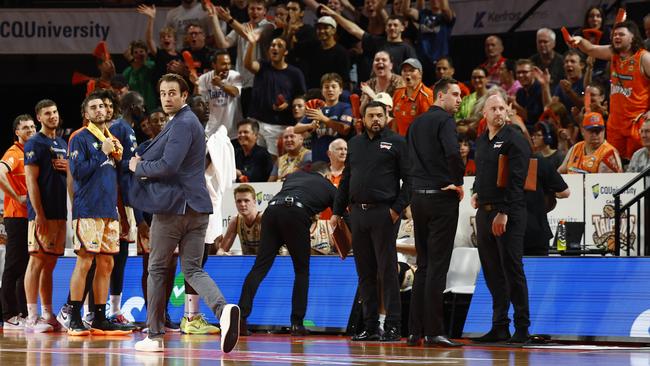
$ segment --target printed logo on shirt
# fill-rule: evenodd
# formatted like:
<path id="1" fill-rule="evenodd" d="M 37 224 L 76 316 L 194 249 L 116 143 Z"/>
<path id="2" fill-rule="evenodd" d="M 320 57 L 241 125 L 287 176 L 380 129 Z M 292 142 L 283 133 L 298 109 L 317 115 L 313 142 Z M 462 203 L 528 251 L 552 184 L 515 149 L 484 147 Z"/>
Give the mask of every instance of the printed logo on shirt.
<path id="1" fill-rule="evenodd" d="M 30 159 L 34 157 L 35 153 L 34 151 L 27 151 L 25 155 L 27 159 Z"/>
<path id="2" fill-rule="evenodd" d="M 499 148 L 503 145 L 503 141 L 497 141 L 498 142 L 495 142 L 493 147 L 495 148 L 493 149 L 497 149 Z"/>
<path id="3" fill-rule="evenodd" d="M 92 144 L 95 149 L 99 150 L 99 144 L 97 142 L 93 142 L 93 144 Z"/>
<path id="4" fill-rule="evenodd" d="M 71 153 L 70 154 L 70 159 L 74 159 L 73 160 L 77 158 L 79 154 L 78 150 L 76 150 Z"/>
<path id="5" fill-rule="evenodd" d="M 392 143 L 386 142 L 380 142 L 380 149 L 383 149 L 390 150 L 392 146 Z"/>

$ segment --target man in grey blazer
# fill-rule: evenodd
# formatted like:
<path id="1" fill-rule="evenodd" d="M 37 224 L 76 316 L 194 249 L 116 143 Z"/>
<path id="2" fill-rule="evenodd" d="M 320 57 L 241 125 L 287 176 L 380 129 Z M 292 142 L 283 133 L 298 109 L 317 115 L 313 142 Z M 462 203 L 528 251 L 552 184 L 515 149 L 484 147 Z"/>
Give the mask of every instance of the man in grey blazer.
<path id="1" fill-rule="evenodd" d="M 149 328 L 149 336 L 135 344 L 137 351 L 163 352 L 164 348 L 163 342 L 165 314 L 165 293 L 163 284 L 171 268 L 172 254 L 178 244 L 182 269 L 186 279 L 220 320 L 222 352 L 230 352 L 236 345 L 239 333 L 240 311 L 236 305 L 227 304 L 220 290 L 201 266 L 204 247 L 204 239 L 212 207 L 204 176 L 206 151 L 205 133 L 198 119 L 186 103 L 189 88 L 183 78 L 175 74 L 166 74 L 160 79 L 158 86 L 163 110 L 171 118 L 163 130 L 140 155 L 133 157 L 129 163 L 129 169 L 134 172 L 134 181 L 130 193 L 131 202 L 134 207 L 153 214 L 151 229 L 151 250 L 149 258 L 148 297 L 147 321 Z"/>

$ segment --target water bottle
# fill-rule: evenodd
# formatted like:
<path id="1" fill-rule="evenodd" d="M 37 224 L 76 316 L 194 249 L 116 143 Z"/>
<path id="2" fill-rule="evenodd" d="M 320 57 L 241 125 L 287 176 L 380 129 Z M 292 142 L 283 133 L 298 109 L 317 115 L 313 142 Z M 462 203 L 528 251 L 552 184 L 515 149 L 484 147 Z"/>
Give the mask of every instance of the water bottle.
<path id="1" fill-rule="evenodd" d="M 557 230 L 556 247 L 558 252 L 565 252 L 567 248 L 566 243 L 566 228 L 565 221 L 560 219 Z"/>

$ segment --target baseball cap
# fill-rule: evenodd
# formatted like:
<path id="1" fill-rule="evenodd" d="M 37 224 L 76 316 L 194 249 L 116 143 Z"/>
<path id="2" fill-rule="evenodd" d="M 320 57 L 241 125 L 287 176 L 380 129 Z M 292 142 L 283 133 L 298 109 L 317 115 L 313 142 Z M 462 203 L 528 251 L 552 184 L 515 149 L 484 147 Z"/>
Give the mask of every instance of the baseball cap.
<path id="1" fill-rule="evenodd" d="M 589 130 L 598 128 L 603 129 L 605 126 L 604 120 L 601 114 L 597 112 L 591 112 L 585 114 L 583 120 L 582 125 L 585 129 Z"/>
<path id="2" fill-rule="evenodd" d="M 409 58 L 402 62 L 401 66 L 400 64 L 400 69 L 403 68 L 404 65 L 409 65 L 417 69 L 422 72 L 422 65 L 418 59 L 414 58 Z"/>
<path id="3" fill-rule="evenodd" d="M 319 18 L 318 19 L 317 24 L 323 24 L 332 26 L 333 28 L 337 28 L 337 24 L 335 20 L 330 16 L 323 16 Z"/>
<path id="4" fill-rule="evenodd" d="M 393 106 L 393 101 L 391 97 L 388 93 L 382 92 L 381 92 L 377 94 L 373 100 L 381 103 L 392 108 Z"/>

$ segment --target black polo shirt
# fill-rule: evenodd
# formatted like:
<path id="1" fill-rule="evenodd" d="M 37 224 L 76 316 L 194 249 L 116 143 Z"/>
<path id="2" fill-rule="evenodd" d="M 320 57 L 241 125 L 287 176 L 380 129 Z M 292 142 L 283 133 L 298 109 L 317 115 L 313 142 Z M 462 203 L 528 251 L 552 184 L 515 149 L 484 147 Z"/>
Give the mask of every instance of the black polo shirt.
<path id="1" fill-rule="evenodd" d="M 271 156 L 266 149 L 259 146 L 260 145 L 255 145 L 251 151 L 250 155 L 245 155 L 243 148 L 240 146 L 235 147 L 235 153 L 236 169 L 240 170 L 243 174 L 248 177 L 249 182 L 267 182 L 273 167 L 273 162 Z"/>
<path id="2" fill-rule="evenodd" d="M 475 155 L 476 171 L 476 177 L 473 190 L 478 196 L 478 202 L 482 205 L 486 204 L 495 205 L 499 212 L 507 213 L 513 206 L 524 207 L 524 185 L 527 174 L 529 161 L 531 154 L 531 149 L 529 144 L 522 134 L 515 126 L 505 125 L 493 138 L 489 139 L 489 130 L 477 138 Z M 507 188 L 500 188 L 496 187 L 498 167 L 498 160 L 500 153 L 508 156 L 509 174 Z"/>
<path id="3" fill-rule="evenodd" d="M 452 115 L 438 106 L 434 105 L 426 112 L 415 118 L 408 130 L 407 137 L 408 152 L 411 162 L 409 173 L 409 182 L 412 189 L 440 189 L 452 184 L 462 187 L 465 167 L 460 156 L 459 146 L 455 123 Z"/>
<path id="4" fill-rule="evenodd" d="M 407 148 L 405 139 L 388 128 L 383 130 L 372 138 L 365 132 L 352 138 L 348 143 L 348 152 L 343 173 L 335 201 L 333 212 L 337 215 L 342 215 L 346 207 L 350 203 L 386 204 L 399 213 L 408 205 L 408 188 L 407 175 L 409 162 Z M 400 188 L 400 180 L 404 181 Z"/>
<path id="5" fill-rule="evenodd" d="M 278 200 L 283 200 L 287 197 L 292 197 L 305 206 L 311 216 L 315 215 L 321 212 L 326 208 L 332 206 L 337 191 L 335 186 L 329 180 L 317 173 L 313 173 L 302 171 L 297 171 L 288 175 L 283 183 L 281 191 L 276 194 L 271 201 Z"/>

